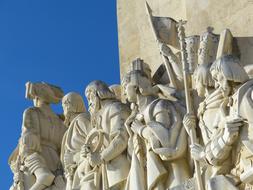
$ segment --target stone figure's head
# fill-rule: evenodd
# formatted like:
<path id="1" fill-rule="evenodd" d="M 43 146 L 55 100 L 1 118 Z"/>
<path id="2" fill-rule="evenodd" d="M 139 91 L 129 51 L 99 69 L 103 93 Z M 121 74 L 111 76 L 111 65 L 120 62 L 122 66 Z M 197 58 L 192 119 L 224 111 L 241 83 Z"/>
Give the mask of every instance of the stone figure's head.
<path id="1" fill-rule="evenodd" d="M 137 94 L 140 94 L 145 96 L 148 95 L 152 95 L 153 93 L 152 83 L 151 76 L 151 71 L 148 65 L 141 60 L 142 59 L 138 59 L 134 61 L 133 61 L 131 70 L 127 73 L 123 79 L 122 84 L 124 91 L 123 95 L 124 94 L 129 102 L 136 102 L 137 100 Z"/>
<path id="2" fill-rule="evenodd" d="M 60 102 L 64 94 L 60 87 L 55 86 L 47 83 L 41 82 L 35 83 L 27 82 L 26 85 L 26 98 L 31 99 L 34 101 L 34 105 L 37 106 L 38 106 L 41 104 L 48 104 L 52 103 L 56 104 Z"/>
<path id="3" fill-rule="evenodd" d="M 241 67 L 240 62 L 238 58 L 234 56 L 230 55 L 225 55 L 216 60 L 213 64 L 210 69 L 211 74 L 216 84 L 216 86 L 220 87 L 223 91 L 224 95 L 228 95 L 232 92 L 231 90 L 235 87 L 247 81 L 249 78 L 246 72 L 242 66 Z"/>
<path id="4" fill-rule="evenodd" d="M 197 92 L 200 97 L 204 97 L 206 95 L 206 91 L 211 88 L 214 88 L 214 82 L 212 78 L 212 76 L 210 72 L 210 68 L 212 64 L 210 63 L 208 64 L 202 64 L 197 67 L 194 73 L 195 88 Z"/>
<path id="5" fill-rule="evenodd" d="M 107 84 L 102 81 L 96 80 L 94 81 L 93 81 L 86 87 L 85 94 L 88 100 L 89 106 L 89 110 L 91 114 L 93 114 L 98 111 L 101 107 L 101 101 L 105 100 L 114 99 L 116 98 L 115 94 L 110 90 Z"/>
<path id="6" fill-rule="evenodd" d="M 81 113 L 87 112 L 86 111 L 85 105 L 83 99 L 80 94 L 74 92 L 70 92 L 63 97 L 62 101 L 62 105 L 64 113 L 66 123 L 69 123 L 71 117 L 76 114 Z"/>

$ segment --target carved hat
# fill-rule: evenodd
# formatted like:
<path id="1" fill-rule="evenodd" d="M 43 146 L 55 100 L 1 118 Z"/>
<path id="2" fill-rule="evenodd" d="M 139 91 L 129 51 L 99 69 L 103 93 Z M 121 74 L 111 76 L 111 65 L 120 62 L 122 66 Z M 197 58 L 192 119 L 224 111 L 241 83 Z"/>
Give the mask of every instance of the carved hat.
<path id="1" fill-rule="evenodd" d="M 215 80 L 217 76 L 217 73 L 222 73 L 226 80 L 239 83 L 243 83 L 250 79 L 249 78 L 246 72 L 242 66 L 241 67 L 240 62 L 238 58 L 232 55 L 225 55 L 216 60 L 212 65 L 210 69 L 212 76 Z"/>
<path id="2" fill-rule="evenodd" d="M 136 86 L 143 95 L 147 95 L 152 94 L 152 86 L 151 71 L 150 66 L 145 63 L 144 62 L 142 59 L 138 58 L 132 62 L 131 68 L 127 75 L 129 75 L 129 84 Z"/>
<path id="3" fill-rule="evenodd" d="M 39 98 L 40 99 L 48 103 L 54 103 L 56 104 L 60 102 L 64 94 L 61 88 L 54 85 L 42 82 L 33 83 L 29 82 L 27 82 L 26 85 L 26 98 L 31 99 Z"/>
<path id="4" fill-rule="evenodd" d="M 130 69 L 130 72 L 134 73 L 134 72 L 138 73 L 143 76 L 149 79 L 151 79 L 151 70 L 148 64 L 145 63 L 142 59 L 138 58 L 137 59 L 133 61 Z"/>
<path id="5" fill-rule="evenodd" d="M 209 27 L 208 27 L 206 32 L 203 33 L 200 37 L 200 41 L 198 53 L 198 64 L 207 64 L 212 62 L 216 59 L 216 55 L 218 47 L 219 39 L 219 35 L 217 35 L 212 32 L 213 28 Z"/>

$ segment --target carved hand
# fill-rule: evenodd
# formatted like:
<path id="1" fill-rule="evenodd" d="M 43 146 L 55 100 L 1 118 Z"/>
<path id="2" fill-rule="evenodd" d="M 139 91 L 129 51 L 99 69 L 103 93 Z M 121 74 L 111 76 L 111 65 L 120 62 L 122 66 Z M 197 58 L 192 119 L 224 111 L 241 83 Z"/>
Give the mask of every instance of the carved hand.
<path id="1" fill-rule="evenodd" d="M 194 145 L 190 145 L 190 149 L 192 150 L 190 150 L 192 158 L 195 160 L 202 161 L 204 161 L 205 157 L 205 153 L 204 149 L 201 145 L 197 144 L 192 144 Z"/>
<path id="2" fill-rule="evenodd" d="M 222 139 L 223 137 L 224 142 L 228 145 L 230 145 L 234 143 L 238 136 L 239 132 L 239 127 L 243 125 L 243 120 L 240 118 L 232 118 L 234 119 L 229 119 L 225 124 L 225 128 L 224 133 Z"/>
<path id="3" fill-rule="evenodd" d="M 186 114 L 184 117 L 183 122 L 183 124 L 188 134 L 189 134 L 190 130 L 191 129 L 195 127 L 196 127 L 196 117 L 194 115 L 190 114 Z"/>
<path id="4" fill-rule="evenodd" d="M 104 162 L 103 161 L 101 157 L 101 154 L 99 153 L 91 153 L 93 154 L 88 154 L 88 156 L 87 157 L 90 164 L 90 165 L 94 167 L 95 166 L 100 165 Z"/>
<path id="5" fill-rule="evenodd" d="M 85 145 L 82 146 L 80 153 L 80 157 L 82 158 L 86 158 L 89 153 L 91 152 L 90 147 L 90 146 L 85 144 Z"/>

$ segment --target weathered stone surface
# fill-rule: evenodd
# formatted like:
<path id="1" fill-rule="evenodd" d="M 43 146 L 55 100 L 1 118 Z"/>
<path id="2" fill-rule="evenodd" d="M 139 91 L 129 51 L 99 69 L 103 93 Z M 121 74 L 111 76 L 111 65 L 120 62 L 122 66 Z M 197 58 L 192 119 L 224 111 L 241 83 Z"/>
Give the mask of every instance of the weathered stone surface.
<path id="1" fill-rule="evenodd" d="M 147 0 L 152 10 L 154 15 L 161 16 L 171 17 L 176 20 L 183 19 L 187 20 L 186 31 L 186 35 L 199 35 L 205 31 L 208 26 L 212 26 L 214 29 L 214 33 L 220 34 L 224 29 L 229 28 L 238 43 L 238 48 L 241 55 L 241 60 L 244 65 L 250 64 L 253 59 L 252 41 L 253 35 L 253 0 L 242 0 L 238 1 L 230 0 L 225 0 L 223 1 L 217 0 Z M 121 77 L 126 71 L 128 66 L 133 59 L 140 57 L 144 59 L 150 66 L 153 73 L 158 67 L 162 61 L 155 41 L 151 29 L 146 12 L 144 0 L 117 0 L 118 20 L 118 32 L 119 44 Z"/>
<path id="2" fill-rule="evenodd" d="M 122 84 L 109 86 L 100 80 L 92 81 L 86 88 L 85 93 L 89 107 L 89 113 L 87 112 L 81 95 L 73 92 L 64 95 L 60 87 L 42 82 L 26 84 L 26 98 L 33 100 L 34 106 L 25 110 L 23 120 L 21 136 L 17 147 L 10 157 L 9 163 L 14 175 L 12 190 L 106 190 L 110 189 L 129 190 L 135 189 L 142 190 L 148 189 L 207 190 L 221 189 L 226 190 L 237 189 L 244 190 L 253 189 L 253 79 L 253 66 L 252 62 L 253 39 L 251 35 L 252 15 L 250 11 L 253 5 L 250 1 L 237 3 L 230 1 L 165 0 L 151 1 L 145 5 L 145 1 L 118 0 L 119 36 Z M 50 108 L 51 103 L 59 103 L 62 99 L 63 114 L 57 116 Z M 174 21 L 185 18 L 188 22 L 185 32 L 185 21 Z M 163 60 L 163 67 L 159 67 Z"/>

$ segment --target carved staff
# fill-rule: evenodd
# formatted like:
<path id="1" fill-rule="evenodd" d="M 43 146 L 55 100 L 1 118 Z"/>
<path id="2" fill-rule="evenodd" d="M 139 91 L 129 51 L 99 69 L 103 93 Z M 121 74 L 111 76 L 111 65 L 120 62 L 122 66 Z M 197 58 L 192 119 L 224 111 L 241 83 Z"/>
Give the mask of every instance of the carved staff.
<path id="1" fill-rule="evenodd" d="M 163 61 L 168 74 L 171 85 L 173 87 L 177 89 L 178 89 L 177 86 L 175 76 L 173 73 L 173 72 L 170 61 L 168 59 L 165 55 L 161 54 L 162 58 Z M 157 32 L 154 25 L 153 20 L 152 11 L 147 2 L 146 3 L 146 7 L 147 13 L 149 17 L 149 21 L 153 32 L 154 36 L 155 39 L 158 44 L 158 46 L 160 41 L 157 33 Z"/>
<path id="2" fill-rule="evenodd" d="M 193 107 L 192 105 L 193 99 L 191 99 L 191 94 L 190 90 L 191 82 L 191 77 L 189 69 L 189 65 L 187 62 L 186 44 L 185 41 L 185 30 L 183 25 L 187 22 L 180 20 L 178 24 L 178 32 L 179 40 L 181 48 L 181 54 L 183 69 L 184 86 L 185 90 L 186 106 L 187 110 L 187 114 L 192 115 L 194 114 Z M 194 162 L 196 177 L 198 188 L 198 190 L 204 190 L 203 182 L 202 182 L 200 166 L 199 162 L 196 160 L 194 160 Z M 191 127 L 189 130 L 189 133 L 191 144 L 193 144 L 197 142 L 196 129 L 196 125 L 195 127 Z"/>

